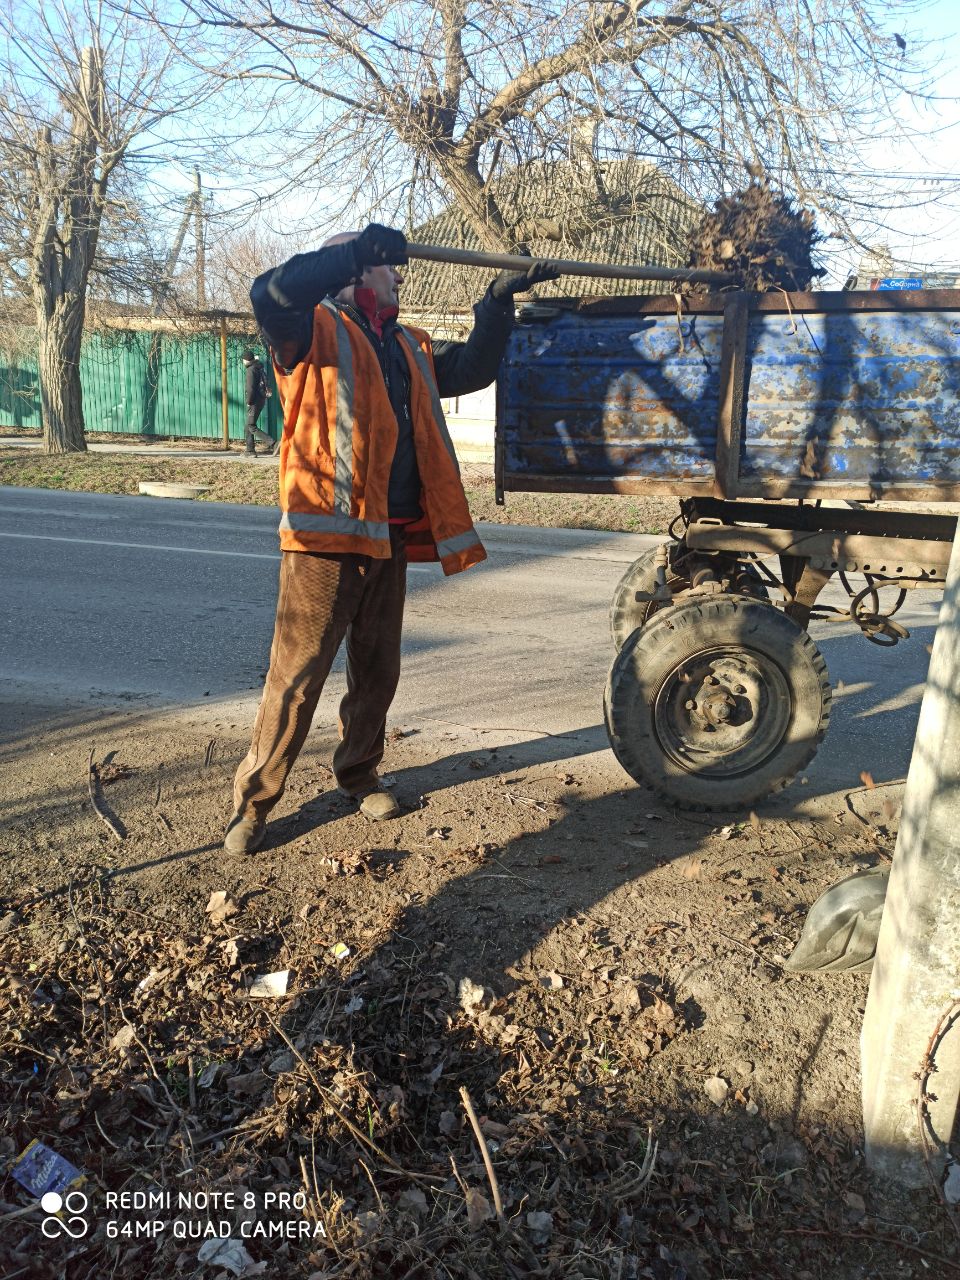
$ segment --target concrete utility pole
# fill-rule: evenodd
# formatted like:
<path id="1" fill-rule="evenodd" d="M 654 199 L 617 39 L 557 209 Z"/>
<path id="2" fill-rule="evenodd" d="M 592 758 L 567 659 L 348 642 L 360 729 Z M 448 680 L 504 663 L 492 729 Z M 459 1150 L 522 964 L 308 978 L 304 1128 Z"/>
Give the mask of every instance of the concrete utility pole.
<path id="1" fill-rule="evenodd" d="M 960 526 L 957 528 L 905 792 L 898 838 L 893 860 L 861 1038 L 863 1104 L 867 1162 L 873 1170 L 906 1186 L 918 1186 L 930 1180 L 917 1101 L 920 1083 L 916 1077 L 932 1047 L 935 1070 L 927 1084 L 926 1124 L 934 1176 L 940 1177 L 960 1098 L 960 1024 L 946 1031 L 935 1046 L 930 1043 L 943 1013 L 960 993 Z"/>

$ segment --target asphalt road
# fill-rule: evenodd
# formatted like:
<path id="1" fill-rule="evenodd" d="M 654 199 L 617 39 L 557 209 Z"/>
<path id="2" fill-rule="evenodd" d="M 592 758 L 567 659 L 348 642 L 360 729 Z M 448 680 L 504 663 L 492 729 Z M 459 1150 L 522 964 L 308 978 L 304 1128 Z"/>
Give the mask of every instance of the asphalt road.
<path id="1" fill-rule="evenodd" d="M 61 697 L 173 707 L 230 707 L 252 718 L 269 652 L 279 560 L 275 511 L 254 507 L 6 488 L 0 489 L 0 549 L 3 553 L 0 670 L 7 688 L 43 702 Z M 467 573 L 446 580 L 437 566 L 410 567 L 403 678 L 393 714 L 397 723 L 504 730 L 527 737 L 544 734 L 570 736 L 573 752 L 604 748 L 600 697 L 612 656 L 606 614 L 614 586 L 626 567 L 655 537 L 488 525 L 480 529 L 491 559 Z M 803 789 L 787 793 L 794 803 L 856 785 L 862 769 L 881 782 L 906 772 L 937 614 L 938 596 L 914 592 L 899 617 L 914 632 L 911 641 L 886 650 L 870 644 L 852 627 L 819 623 L 814 633 L 827 661 L 835 691 L 832 728 Z M 341 657 L 320 705 L 332 721 L 343 685 Z"/>

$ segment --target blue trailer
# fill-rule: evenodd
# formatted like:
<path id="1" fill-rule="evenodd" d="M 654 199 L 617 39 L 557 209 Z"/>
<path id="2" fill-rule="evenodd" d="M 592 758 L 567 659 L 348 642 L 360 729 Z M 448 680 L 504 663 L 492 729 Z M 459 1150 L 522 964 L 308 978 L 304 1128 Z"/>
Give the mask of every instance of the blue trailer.
<path id="1" fill-rule="evenodd" d="M 831 690 L 824 660 L 806 630 L 814 616 L 854 621 L 874 644 L 895 644 L 909 635 L 893 618 L 910 589 L 944 583 L 957 518 L 929 507 L 960 499 L 960 290 L 892 292 L 784 293 L 557 300 L 528 307 L 514 331 L 498 382 L 495 470 L 498 502 L 514 490 L 677 495 L 681 503 L 667 543 L 637 560 L 620 581 L 611 606 L 611 627 L 617 651 L 603 699 L 611 747 L 628 773 L 682 805 L 721 809 L 747 806 L 789 783 L 811 760 L 828 727 Z M 840 580 L 850 601 L 842 611 L 817 603 L 829 580 Z"/>

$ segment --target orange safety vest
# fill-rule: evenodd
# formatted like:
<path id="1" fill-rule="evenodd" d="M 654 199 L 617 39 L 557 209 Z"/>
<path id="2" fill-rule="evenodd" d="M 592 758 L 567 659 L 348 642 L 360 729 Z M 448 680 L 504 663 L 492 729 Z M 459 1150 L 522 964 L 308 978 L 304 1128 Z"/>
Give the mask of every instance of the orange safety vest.
<path id="1" fill-rule="evenodd" d="M 308 354 L 290 373 L 275 367 L 284 420 L 280 457 L 281 549 L 286 551 L 353 552 L 384 559 L 391 556 L 388 520 L 388 484 L 399 430 L 375 351 L 359 326 L 328 299 L 315 308 L 312 345 Z M 410 369 L 414 444 L 422 485 L 423 518 L 404 528 L 410 560 L 438 560 L 448 576 L 487 558 L 471 520 L 455 453 L 440 404 L 429 335 L 420 329 L 399 328 L 398 336 Z"/>

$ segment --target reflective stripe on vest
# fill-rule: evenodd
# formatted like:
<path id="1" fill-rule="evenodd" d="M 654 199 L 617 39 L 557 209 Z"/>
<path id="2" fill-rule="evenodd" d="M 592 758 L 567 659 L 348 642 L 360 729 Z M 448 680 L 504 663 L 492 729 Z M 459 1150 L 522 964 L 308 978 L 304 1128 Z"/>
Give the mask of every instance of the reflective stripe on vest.
<path id="1" fill-rule="evenodd" d="M 387 540 L 389 536 L 389 527 L 387 522 L 365 521 L 340 513 L 330 515 L 310 512 L 284 512 L 279 527 L 280 531 L 287 531 L 296 533 L 311 532 L 358 536 L 376 540 Z"/>
<path id="2" fill-rule="evenodd" d="M 425 381 L 429 391 L 433 416 L 445 447 L 454 465 L 457 475 L 461 474 L 459 464 L 442 408 L 434 373 L 424 351 L 413 335 L 398 325 L 397 330 L 410 351 L 421 375 Z"/>
<path id="3" fill-rule="evenodd" d="M 437 550 L 441 558 L 463 551 L 472 546 L 480 544 L 480 540 L 475 530 L 471 528 L 465 532 L 448 539 L 436 542 Z"/>
<path id="4" fill-rule="evenodd" d="M 353 442 L 355 381 L 352 349 L 347 329 L 333 301 L 324 300 L 322 304 L 331 314 L 335 320 L 338 355 L 335 436 L 334 448 L 330 451 L 335 454 L 334 510 L 349 521 L 351 517 L 353 481 Z M 354 530 L 343 527 L 333 531 L 346 533 Z M 364 534 L 363 536 L 387 536 L 384 534 Z"/>

